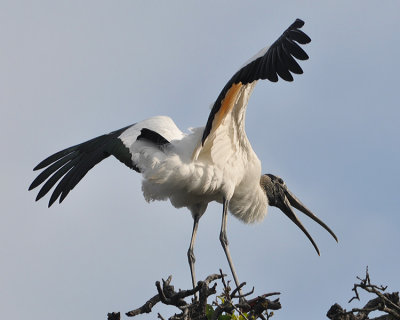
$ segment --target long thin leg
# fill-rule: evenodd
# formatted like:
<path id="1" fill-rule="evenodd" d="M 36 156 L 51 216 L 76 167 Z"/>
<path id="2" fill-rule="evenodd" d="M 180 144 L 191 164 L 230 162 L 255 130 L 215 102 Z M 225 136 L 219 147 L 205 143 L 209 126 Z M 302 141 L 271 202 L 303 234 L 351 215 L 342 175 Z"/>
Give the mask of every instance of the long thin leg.
<path id="1" fill-rule="evenodd" d="M 195 257 L 194 252 L 193 250 L 197 232 L 200 216 L 196 215 L 195 217 L 194 215 L 194 221 L 193 228 L 190 245 L 187 253 L 191 274 L 191 275 L 193 287 L 194 289 L 196 285 L 195 268 Z"/>
<path id="2" fill-rule="evenodd" d="M 240 284 L 236 273 L 230 253 L 228 245 L 229 244 L 228 242 L 226 230 L 227 226 L 227 216 L 228 210 L 229 200 L 223 198 L 223 211 L 221 228 L 220 237 L 220 241 L 225 252 L 232 274 L 236 285 L 238 288 Z M 241 290 L 239 290 L 239 295 L 243 295 Z"/>

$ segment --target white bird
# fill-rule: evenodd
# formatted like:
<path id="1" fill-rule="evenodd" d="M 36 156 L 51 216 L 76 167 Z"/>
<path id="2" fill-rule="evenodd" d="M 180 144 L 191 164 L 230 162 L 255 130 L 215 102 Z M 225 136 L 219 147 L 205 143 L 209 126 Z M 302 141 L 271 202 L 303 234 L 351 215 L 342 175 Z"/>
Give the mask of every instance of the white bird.
<path id="1" fill-rule="evenodd" d="M 236 217 L 246 223 L 262 221 L 267 213 L 268 205 L 278 207 L 305 233 L 319 254 L 317 245 L 292 210 L 291 206 L 301 211 L 323 227 L 338 241 L 332 230 L 301 203 L 288 189 L 282 179 L 270 174 L 261 175 L 261 163 L 251 146 L 245 132 L 245 113 L 249 98 L 258 79 L 267 79 L 273 82 L 278 81 L 278 76 L 287 81 L 293 81 L 292 73 L 299 74 L 303 72 L 295 59 L 306 60 L 308 56 L 299 45 L 308 43 L 312 40 L 299 29 L 305 24 L 298 18 L 271 46 L 263 49 L 238 70 L 224 87 L 214 103 L 205 127 L 190 129 L 190 133 L 183 133 L 175 124 L 171 118 L 164 116 L 156 116 L 60 151 L 47 158 L 37 165 L 34 170 L 44 169 L 28 188 L 30 190 L 45 182 L 38 194 L 36 200 L 40 199 L 58 182 L 49 200 L 49 208 L 58 198 L 60 203 L 92 167 L 111 155 L 143 176 L 142 189 L 146 201 L 169 200 L 175 208 L 185 207 L 189 209 L 194 220 L 192 235 L 187 254 L 191 271 L 192 285 L 196 286 L 195 272 L 194 268 L 195 258 L 193 250 L 199 221 L 210 202 L 215 201 L 223 204 L 222 222 L 220 233 L 220 241 L 225 252 L 236 286 L 240 284 L 230 255 L 226 230 L 228 210 Z"/>

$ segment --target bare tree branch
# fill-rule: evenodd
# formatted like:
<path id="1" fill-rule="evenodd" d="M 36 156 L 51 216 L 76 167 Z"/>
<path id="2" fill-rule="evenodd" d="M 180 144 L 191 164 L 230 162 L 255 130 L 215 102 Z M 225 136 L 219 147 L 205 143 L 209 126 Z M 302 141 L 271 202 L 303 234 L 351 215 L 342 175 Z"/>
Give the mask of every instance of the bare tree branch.
<path id="1" fill-rule="evenodd" d="M 371 283 L 367 266 L 366 271 L 365 279 L 358 277 L 357 278 L 361 282 L 354 284 L 352 291 L 354 291 L 354 296 L 349 301 L 349 303 L 355 300 L 360 300 L 358 290 L 361 289 L 369 293 L 376 295 L 377 297 L 370 300 L 368 302 L 363 308 L 354 308 L 349 311 L 347 311 L 337 304 L 333 305 L 327 313 L 327 317 L 332 320 L 365 320 L 369 319 L 380 320 L 400 320 L 400 311 L 399 292 L 388 293 L 384 293 L 388 286 L 378 286 Z M 374 318 L 369 318 L 369 314 L 373 311 L 380 311 L 387 313 Z"/>
<path id="2" fill-rule="evenodd" d="M 192 289 L 175 291 L 174 286 L 171 284 L 172 276 L 168 276 L 167 280 L 157 281 L 156 284 L 157 294 L 152 297 L 140 307 L 126 313 L 127 317 L 132 317 L 146 313 L 151 313 L 154 306 L 158 303 L 174 306 L 181 312 L 172 316 L 168 320 L 207 320 L 207 312 L 212 312 L 211 319 L 217 319 L 222 314 L 231 314 L 236 313 L 242 316 L 243 319 L 260 319 L 265 320 L 270 318 L 273 314 L 272 310 L 277 310 L 281 308 L 279 298 L 272 301 L 268 300 L 267 297 L 280 294 L 278 292 L 268 293 L 246 301 L 245 298 L 254 292 L 254 288 L 249 292 L 242 295 L 238 295 L 238 288 L 232 291 L 228 283 L 225 279 L 225 276 L 220 269 L 220 274 L 214 274 L 210 275 L 203 281 L 199 281 L 196 287 Z M 220 278 L 223 286 L 223 291 L 221 295 L 215 298 L 213 302 L 207 303 L 208 297 L 212 295 L 216 294 L 217 283 L 211 284 Z M 108 320 L 120 320 L 120 313 L 108 313 Z M 162 320 L 166 320 L 159 312 L 156 316 Z M 191 302 L 186 302 L 187 297 L 191 297 Z M 242 288 L 246 283 L 242 283 L 239 287 Z M 198 294 L 199 298 L 195 298 L 195 294 Z M 238 303 L 233 302 L 238 299 Z M 211 306 L 214 305 L 215 309 Z"/>

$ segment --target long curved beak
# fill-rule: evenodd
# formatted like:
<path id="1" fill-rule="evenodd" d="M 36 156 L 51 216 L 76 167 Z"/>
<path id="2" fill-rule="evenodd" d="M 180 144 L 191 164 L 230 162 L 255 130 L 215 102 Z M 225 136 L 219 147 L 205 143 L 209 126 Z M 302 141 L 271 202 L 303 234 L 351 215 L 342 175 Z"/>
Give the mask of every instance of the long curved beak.
<path id="1" fill-rule="evenodd" d="M 338 242 L 338 239 L 334 232 L 321 220 L 315 215 L 293 194 L 288 190 L 286 190 L 286 195 L 289 200 L 290 204 L 297 209 L 302 212 L 320 225 L 331 234 L 334 239 Z"/>
<path id="2" fill-rule="evenodd" d="M 328 226 L 315 215 L 292 193 L 288 190 L 286 186 L 284 188 L 284 192 L 279 194 L 283 197 L 278 202 L 278 206 L 282 211 L 286 215 L 301 229 L 308 238 L 312 244 L 319 255 L 320 255 L 319 249 L 311 236 L 302 224 L 292 209 L 292 206 L 302 212 L 320 225 L 330 233 L 334 239 L 338 242 L 337 236 L 334 233 Z"/>

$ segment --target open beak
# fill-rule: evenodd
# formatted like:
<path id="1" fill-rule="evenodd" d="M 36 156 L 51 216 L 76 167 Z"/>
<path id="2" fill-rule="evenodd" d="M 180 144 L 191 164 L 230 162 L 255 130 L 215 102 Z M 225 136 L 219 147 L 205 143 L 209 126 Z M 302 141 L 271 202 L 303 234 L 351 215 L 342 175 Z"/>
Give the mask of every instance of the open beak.
<path id="1" fill-rule="evenodd" d="M 336 241 L 338 241 L 337 237 L 331 229 L 322 221 L 316 216 L 290 191 L 288 189 L 286 185 L 282 179 L 274 175 L 270 174 L 265 174 L 261 176 L 260 184 L 264 189 L 266 193 L 268 199 L 269 205 L 277 207 L 295 223 L 304 233 L 308 238 L 312 244 L 319 255 L 320 255 L 319 249 L 311 236 L 302 224 L 294 212 L 292 208 L 293 207 L 299 210 L 312 219 L 320 225 L 329 232 Z"/>
<path id="2" fill-rule="evenodd" d="M 319 249 L 311 236 L 302 224 L 294 212 L 292 206 L 302 212 L 320 225 L 329 232 L 336 241 L 338 241 L 337 237 L 331 229 L 308 209 L 304 205 L 295 195 L 288 190 L 286 186 L 284 186 L 284 192 L 280 193 L 281 197 L 277 202 L 278 202 L 276 206 L 284 213 L 301 229 L 311 242 L 319 256 L 320 254 Z"/>

